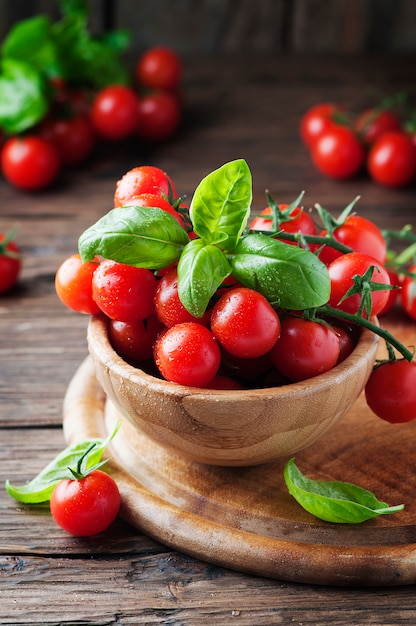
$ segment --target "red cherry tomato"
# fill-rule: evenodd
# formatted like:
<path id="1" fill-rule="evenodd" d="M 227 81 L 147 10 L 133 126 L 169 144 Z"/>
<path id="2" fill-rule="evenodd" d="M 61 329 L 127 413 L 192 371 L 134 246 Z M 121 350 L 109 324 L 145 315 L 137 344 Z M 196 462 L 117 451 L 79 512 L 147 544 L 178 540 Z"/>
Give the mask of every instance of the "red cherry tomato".
<path id="1" fill-rule="evenodd" d="M 83 263 L 79 254 L 74 254 L 68 258 L 61 264 L 56 273 L 55 280 L 55 290 L 60 300 L 70 309 L 82 314 L 97 315 L 101 310 L 93 299 L 92 292 L 92 282 L 93 276 L 101 260 L 97 257 L 94 261 Z"/>
<path id="2" fill-rule="evenodd" d="M 42 123 L 40 131 L 42 137 L 52 143 L 58 151 L 61 161 L 65 165 L 76 165 L 86 160 L 91 154 L 95 144 L 95 135 L 90 121 L 86 115 L 79 114 L 68 118 L 49 118 Z"/>
<path id="3" fill-rule="evenodd" d="M 353 177 L 362 169 L 365 159 L 365 152 L 363 147 L 353 132 L 347 127 L 334 125 L 324 132 L 317 138 L 312 147 L 311 152 L 313 163 L 320 172 L 329 177 L 336 179 L 345 179 Z"/>
<path id="4" fill-rule="evenodd" d="M 127 265 L 110 260 L 103 260 L 93 275 L 92 284 L 92 290 L 93 298 L 101 310 L 111 319 L 134 323 L 142 320 L 154 313 L 154 296 L 157 284 L 156 278 L 150 270 Z"/>
<path id="5" fill-rule="evenodd" d="M 165 197 L 156 194 L 147 193 L 143 194 L 139 194 L 132 199 L 132 203 L 134 206 L 138 206 L 154 208 L 159 208 L 165 211 L 174 217 L 179 224 L 184 228 L 184 221 L 181 215 L 172 205 Z"/>
<path id="6" fill-rule="evenodd" d="M 401 304 L 404 310 L 412 319 L 416 319 L 416 265 L 411 265 L 407 270 L 409 274 L 404 277 L 401 284 Z"/>
<path id="7" fill-rule="evenodd" d="M 47 141 L 40 137 L 32 135 L 28 135 L 24 137 L 13 137 L 9 139 L 4 143 L 1 154 L 1 165 L 4 176 L 9 182 L 19 188 L 29 191 L 36 191 L 47 187 L 57 178 L 60 168 L 60 160 L 56 149 Z"/>
<path id="8" fill-rule="evenodd" d="M 161 169 L 153 166 L 148 166 L 144 165 L 133 168 L 127 172 L 117 181 L 114 199 L 114 207 L 126 206 L 133 204 L 135 197 L 148 193 L 152 194 L 165 196 L 169 198 L 172 196 L 176 198 L 177 194 L 171 178 Z"/>
<path id="9" fill-rule="evenodd" d="M 138 112 L 139 123 L 137 129 L 138 138 L 151 142 L 157 142 L 166 140 L 174 135 L 179 127 L 181 119 L 181 106 L 177 97 L 172 93 L 159 91 L 143 96 L 138 105 Z"/>
<path id="10" fill-rule="evenodd" d="M 365 387 L 365 395 L 367 403 L 370 408 L 377 416 L 386 421 L 392 423 L 403 423 L 411 421 L 416 418 L 416 361 L 409 362 L 403 359 L 398 359 L 393 361 L 380 364 L 373 371 Z"/>
<path id="11" fill-rule="evenodd" d="M 10 290 L 16 283 L 20 275 L 22 265 L 21 254 L 20 250 L 17 244 L 11 239 L 11 235 L 0 233 L 0 295 Z"/>
<path id="12" fill-rule="evenodd" d="M 320 103 L 309 108 L 302 117 L 300 123 L 300 135 L 305 145 L 311 148 L 319 136 L 334 124 L 334 119 L 338 115 L 343 113 L 344 109 L 339 105 L 331 103 Z"/>
<path id="13" fill-rule="evenodd" d="M 416 148 L 411 138 L 407 133 L 397 131 L 383 134 L 373 145 L 369 153 L 367 162 L 369 174 L 373 180 L 380 184 L 391 187 L 400 187 L 408 184 L 413 181 L 416 175 Z"/>
<path id="14" fill-rule="evenodd" d="M 340 343 L 337 333 L 327 326 L 317 322 L 291 316 L 282 319 L 280 336 L 270 352 L 271 359 L 276 369 L 290 380 L 296 382 L 316 376 L 331 369 L 338 363 L 340 352 Z"/>
<path id="15" fill-rule="evenodd" d="M 116 320 L 110 320 L 109 327 L 109 335 L 111 344 L 118 354 L 124 359 L 130 362 L 138 362 L 152 359 L 153 355 L 153 348 L 158 336 L 165 328 L 163 324 L 157 319 L 155 315 L 152 315 L 142 321 L 138 321 L 134 323 L 124 322 Z"/>
<path id="16" fill-rule="evenodd" d="M 342 300 L 346 293 L 353 285 L 353 276 L 358 275 L 363 276 L 371 267 L 375 267 L 372 273 L 372 281 L 378 283 L 390 285 L 390 281 L 388 273 L 384 266 L 371 256 L 357 252 L 353 252 L 341 256 L 334 260 L 328 267 L 331 284 L 331 291 L 328 305 L 346 312 L 354 314 L 358 312 L 361 304 L 362 298 L 360 294 L 351 295 L 344 300 Z M 376 290 L 371 292 L 371 311 L 365 313 L 372 315 L 376 315 L 382 310 L 386 303 L 389 296 L 389 289 Z"/>
<path id="17" fill-rule="evenodd" d="M 160 335 L 155 345 L 154 352 L 155 363 L 164 378 L 169 381 L 184 385 L 204 387 L 210 384 L 218 372 L 221 359 L 221 353 L 217 342 L 210 330 L 200 324 L 193 322 L 186 322 L 173 326 Z"/>
<path id="18" fill-rule="evenodd" d="M 138 122 L 138 104 L 139 100 L 133 89 L 122 85 L 110 85 L 99 92 L 92 103 L 91 110 L 91 119 L 94 127 L 98 134 L 107 139 L 112 140 L 120 140 L 128 137 L 134 133 L 137 128 Z"/>
<path id="19" fill-rule="evenodd" d="M 179 323 L 194 321 L 205 326 L 209 326 L 211 315 L 211 310 L 209 309 L 205 312 L 202 318 L 197 318 L 190 313 L 184 306 L 179 298 L 178 291 L 178 277 L 176 268 L 172 268 L 163 275 L 158 284 L 155 294 L 155 308 L 158 319 L 167 327 L 171 327 Z"/>
<path id="20" fill-rule="evenodd" d="M 83 478 L 71 480 L 64 480 L 57 484 L 52 493 L 50 504 L 51 513 L 58 525 L 71 534 L 77 536 L 91 536 L 106 530 L 115 519 L 120 509 L 121 498 L 117 485 L 112 477 L 100 470 L 94 470 Z"/>
<path id="21" fill-rule="evenodd" d="M 211 328 L 214 335 L 227 352 L 241 358 L 252 358 L 262 356 L 270 350 L 278 338 L 280 329 L 280 321 L 278 315 L 263 295 L 251 289 L 241 287 L 228 290 L 214 306 L 211 318 Z"/>
<path id="22" fill-rule="evenodd" d="M 363 253 L 373 257 L 384 265 L 386 259 L 387 247 L 385 239 L 380 229 L 372 221 L 357 215 L 349 215 L 342 224 L 334 229 L 333 236 L 336 240 L 355 251 Z M 329 246 L 324 246 L 319 253 L 319 257 L 321 261 L 328 265 L 343 253 Z M 326 231 L 322 231 L 321 235 L 325 235 Z"/>
<path id="23" fill-rule="evenodd" d="M 178 54 L 170 48 L 166 47 L 156 47 L 146 50 L 138 60 L 136 66 L 136 75 L 140 84 L 151 89 L 158 89 L 173 90 L 178 87 L 181 79 L 182 71 L 182 62 Z"/>
<path id="24" fill-rule="evenodd" d="M 389 291 L 388 298 L 383 308 L 379 311 L 378 316 L 382 316 L 387 314 L 394 306 L 398 300 L 400 295 L 402 291 L 402 282 L 398 274 L 390 269 L 386 268 L 388 273 L 391 285 L 398 287 Z"/>
<path id="25" fill-rule="evenodd" d="M 317 235 L 317 230 L 315 224 L 311 216 L 301 207 L 295 207 L 290 213 L 286 221 L 281 221 L 278 227 L 281 231 L 294 234 L 297 233 L 301 233 L 305 235 Z M 260 214 L 252 220 L 250 227 L 251 229 L 255 230 L 272 231 L 272 219 L 269 218 L 272 214 L 272 210 L 270 207 L 266 207 Z M 281 204 L 279 207 L 280 211 L 285 211 L 289 205 L 285 204 Z"/>
<path id="26" fill-rule="evenodd" d="M 401 123 L 398 117 L 392 112 L 388 110 L 379 110 L 376 108 L 370 108 L 358 115 L 354 124 L 354 129 L 357 134 L 365 144 L 370 145 L 374 143 L 377 139 L 387 132 L 400 130 L 401 126 Z"/>

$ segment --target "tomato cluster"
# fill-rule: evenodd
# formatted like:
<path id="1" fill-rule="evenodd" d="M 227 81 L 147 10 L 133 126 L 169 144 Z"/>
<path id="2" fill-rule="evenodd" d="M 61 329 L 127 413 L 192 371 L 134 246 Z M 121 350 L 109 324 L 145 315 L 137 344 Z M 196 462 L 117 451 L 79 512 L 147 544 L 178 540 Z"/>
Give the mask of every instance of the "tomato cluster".
<path id="1" fill-rule="evenodd" d="M 397 284 L 388 265 L 387 238 L 373 222 L 352 212 L 355 202 L 351 203 L 337 220 L 319 206 L 320 224 L 301 205 L 298 199 L 290 205 L 277 205 L 268 194 L 269 206 L 249 223 L 249 233 L 262 232 L 291 246 L 305 246 L 319 258 L 326 267 L 330 280 L 330 295 L 325 305 L 313 311 L 281 309 L 275 306 L 258 290 L 242 285 L 231 273 L 218 287 L 201 316 L 194 315 L 184 305 L 179 295 L 177 263 L 155 270 L 100 257 L 83 263 L 78 253 L 63 262 L 56 274 L 56 291 L 63 303 L 73 310 L 91 315 L 104 314 L 108 319 L 109 337 L 114 348 L 125 360 L 171 382 L 214 389 L 234 389 L 275 386 L 299 381 L 316 376 L 334 367 L 351 353 L 359 336 L 360 320 L 369 320 L 390 310 L 400 290 L 392 287 Z M 114 211 L 127 211 L 126 206 L 156 207 L 173 215 L 182 228 L 188 229 L 190 240 L 194 235 L 188 207 L 178 195 L 171 177 L 157 167 L 139 166 L 126 173 L 117 183 L 114 196 Z M 396 359 L 388 361 L 390 368 L 399 367 L 414 374 L 416 368 L 413 360 Z M 379 365 L 370 380 L 368 395 L 370 407 L 373 385 L 381 393 L 377 379 L 384 370 Z M 386 420 L 403 421 L 396 412 L 393 416 L 374 407 L 374 411 Z"/>
<path id="2" fill-rule="evenodd" d="M 35 124 L 18 133 L 4 135 L 1 150 L 1 170 L 6 180 L 18 188 L 28 191 L 34 191 L 46 188 L 56 180 L 62 169 L 78 166 L 91 157 L 98 142 L 116 142 L 132 138 L 142 143 L 158 143 L 168 140 L 177 132 L 181 122 L 183 107 L 180 91 L 182 71 L 182 61 L 175 51 L 166 47 L 154 47 L 145 51 L 135 63 L 130 82 L 126 84 L 111 84 L 95 90 L 67 82 L 61 78 L 52 85 L 53 96 L 43 117 Z"/>
<path id="3" fill-rule="evenodd" d="M 341 180 L 350 178 L 365 170 L 373 181 L 385 186 L 398 188 L 412 183 L 416 177 L 416 132 L 393 106 L 395 98 L 376 106 L 363 110 L 357 115 L 350 114 L 342 104 L 324 102 L 313 106 L 306 111 L 300 121 L 300 134 L 303 141 L 310 151 L 312 161 L 317 169 L 328 177 Z"/>

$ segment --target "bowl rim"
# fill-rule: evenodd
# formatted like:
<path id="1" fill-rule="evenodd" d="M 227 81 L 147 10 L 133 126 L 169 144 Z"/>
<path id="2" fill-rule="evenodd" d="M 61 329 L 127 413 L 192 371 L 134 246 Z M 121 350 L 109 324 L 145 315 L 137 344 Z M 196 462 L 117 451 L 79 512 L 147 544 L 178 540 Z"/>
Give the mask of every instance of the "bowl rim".
<path id="1" fill-rule="evenodd" d="M 102 364 L 130 382 L 137 382 L 141 387 L 145 384 L 154 391 L 159 391 L 171 396 L 205 396 L 214 400 L 244 401 L 244 399 L 252 400 L 254 396 L 259 400 L 269 398 L 276 395 L 289 396 L 295 393 L 313 389 L 317 390 L 342 382 L 351 370 L 359 369 L 362 363 L 367 361 L 369 353 L 373 351 L 375 355 L 379 343 L 380 337 L 365 327 L 361 328 L 357 342 L 351 353 L 342 361 L 334 367 L 327 371 L 314 377 L 280 386 L 259 388 L 251 388 L 234 390 L 212 389 L 182 385 L 154 376 L 137 366 L 129 363 L 120 356 L 111 345 L 108 335 L 108 326 L 111 320 L 103 314 L 98 314 L 90 317 L 87 329 L 87 335 L 89 350 L 94 359 L 98 357 Z M 378 325 L 378 319 L 373 317 L 372 322 Z"/>

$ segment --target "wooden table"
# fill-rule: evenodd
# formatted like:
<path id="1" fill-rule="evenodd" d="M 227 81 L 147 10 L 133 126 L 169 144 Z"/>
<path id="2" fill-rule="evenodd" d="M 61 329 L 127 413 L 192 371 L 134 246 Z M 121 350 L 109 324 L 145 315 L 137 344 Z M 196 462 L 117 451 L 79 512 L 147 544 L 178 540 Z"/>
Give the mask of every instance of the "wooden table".
<path id="1" fill-rule="evenodd" d="M 234 158 L 246 158 L 252 170 L 254 185 L 253 210 L 264 208 L 266 187 L 279 202 L 290 202 L 304 189 L 306 205 L 318 202 L 336 214 L 357 195 L 361 195 L 358 212 L 374 219 L 382 227 L 398 228 L 416 220 L 416 187 L 400 190 L 385 189 L 370 182 L 365 176 L 343 183 L 324 179 L 315 171 L 298 135 L 298 121 L 305 108 L 322 100 L 340 101 L 355 109 L 374 102 L 375 94 L 415 89 L 416 59 L 332 59 L 328 60 L 271 58 L 224 59 L 206 58 L 187 62 L 184 91 L 188 113 L 181 133 L 174 141 L 150 151 L 134 145 L 103 147 L 92 164 L 76 172 L 66 173 L 52 189 L 35 195 L 23 194 L 0 181 L 0 230 L 16 226 L 25 258 L 23 273 L 18 287 L 0 299 L 0 429 L 0 480 L 21 484 L 36 475 L 65 445 L 62 428 L 62 404 L 68 384 L 87 353 L 86 336 L 87 318 L 67 311 L 54 294 L 54 275 L 61 261 L 76 251 L 79 233 L 111 208 L 115 182 L 130 167 L 148 162 L 163 168 L 171 175 L 180 193 L 190 196 L 201 178 L 213 169 Z M 242 574 L 192 558 L 161 545 L 119 519 L 107 533 L 87 540 L 70 537 L 55 525 L 46 507 L 30 509 L 12 500 L 2 488 L 0 492 L 0 620 L 2 624 L 187 624 L 243 625 L 300 624 L 389 624 L 416 623 L 415 586 L 372 588 L 341 588 L 287 582 Z"/>

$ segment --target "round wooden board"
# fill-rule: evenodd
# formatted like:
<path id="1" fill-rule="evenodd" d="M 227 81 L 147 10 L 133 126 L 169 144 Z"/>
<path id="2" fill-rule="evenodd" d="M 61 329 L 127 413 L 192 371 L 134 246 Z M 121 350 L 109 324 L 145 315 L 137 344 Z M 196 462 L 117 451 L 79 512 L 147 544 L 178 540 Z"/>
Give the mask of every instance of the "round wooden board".
<path id="1" fill-rule="evenodd" d="M 416 423 L 394 426 L 377 419 L 367 408 L 363 397 L 359 398 L 348 415 L 318 442 L 296 455 L 296 463 L 305 474 L 312 478 L 353 482 L 374 492 L 378 498 L 392 505 L 405 503 L 404 511 L 391 515 L 385 515 L 357 525 L 331 524 L 316 519 L 301 508 L 288 493 L 282 476 L 286 459 L 265 465 L 241 468 L 208 466 L 189 462 L 165 450 L 136 431 L 105 396 L 96 379 L 91 358 L 87 357 L 74 376 L 68 388 L 64 404 L 64 433 L 68 444 L 90 437 L 105 437 L 112 432 L 118 420 L 122 420 L 122 427 L 108 449 L 111 470 L 118 483 L 122 496 L 122 517 L 143 532 L 168 546 L 201 559 L 240 571 L 290 581 L 343 586 L 376 586 L 416 584 L 416 476 L 415 445 Z"/>

